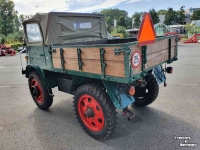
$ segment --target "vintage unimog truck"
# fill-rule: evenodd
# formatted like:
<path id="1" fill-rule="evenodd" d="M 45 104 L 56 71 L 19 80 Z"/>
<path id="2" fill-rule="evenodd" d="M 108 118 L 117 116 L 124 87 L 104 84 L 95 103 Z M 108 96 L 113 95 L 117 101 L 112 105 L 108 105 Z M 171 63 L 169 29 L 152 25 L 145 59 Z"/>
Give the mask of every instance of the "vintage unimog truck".
<path id="1" fill-rule="evenodd" d="M 33 18 L 23 22 L 25 37 L 25 45 L 27 50 L 25 58 L 27 62 L 26 69 L 21 71 L 28 80 L 30 92 L 34 101 L 39 108 L 45 110 L 49 108 L 53 102 L 53 97 L 52 88 L 58 87 L 59 92 L 60 91 L 75 95 L 73 101 L 75 113 L 80 124 L 87 134 L 98 140 L 103 140 L 110 136 L 116 128 L 117 118 L 116 109 L 122 109 L 124 116 L 128 111 L 131 115 L 130 120 L 135 114 L 127 108 L 130 105 L 142 107 L 149 105 L 157 98 L 159 90 L 158 83 L 164 82 L 166 87 L 166 73 L 172 73 L 172 67 L 166 67 L 166 64 L 170 64 L 177 59 L 177 36 L 156 37 L 154 29 L 150 32 L 151 28 L 148 26 L 152 24 L 152 20 L 147 18 L 145 26 L 145 17 L 144 17 L 139 34 L 143 34 L 143 38 L 107 39 L 107 33 L 104 15 L 96 14 L 51 12 L 49 13 L 37 13 Z M 147 12 L 145 16 L 150 16 Z M 151 38 L 155 36 L 154 40 Z"/>

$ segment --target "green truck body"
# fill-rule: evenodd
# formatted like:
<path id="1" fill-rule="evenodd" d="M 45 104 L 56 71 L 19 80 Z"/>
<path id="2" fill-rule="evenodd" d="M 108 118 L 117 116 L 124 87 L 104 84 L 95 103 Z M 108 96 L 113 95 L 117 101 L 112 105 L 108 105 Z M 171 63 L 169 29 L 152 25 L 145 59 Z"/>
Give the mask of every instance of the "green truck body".
<path id="1" fill-rule="evenodd" d="M 169 73 L 171 68 L 162 68 L 162 64 L 169 64 L 177 60 L 177 37 L 173 36 L 157 37 L 155 42 L 151 45 L 139 46 L 136 38 L 118 39 L 107 39 L 107 34 L 104 16 L 95 14 L 63 13 L 55 13 L 37 14 L 31 19 L 23 23 L 25 34 L 25 39 L 27 51 L 27 63 L 26 70 L 21 71 L 29 80 L 29 86 L 31 94 L 36 104 L 42 109 L 47 109 L 52 105 L 53 94 L 51 89 L 57 87 L 61 91 L 75 95 L 75 111 L 80 123 L 89 135 L 99 140 L 107 138 L 114 129 L 110 131 L 106 130 L 108 128 L 106 124 L 107 119 L 105 115 L 107 113 L 101 101 L 94 97 L 87 99 L 89 100 L 94 98 L 94 105 L 102 108 L 101 118 L 99 122 L 93 122 L 89 119 L 94 118 L 96 114 L 94 108 L 90 104 L 86 107 L 86 102 L 80 98 L 80 93 L 87 89 L 91 88 L 91 90 L 101 88 L 105 93 L 102 95 L 107 96 L 107 100 L 112 109 L 117 108 L 122 109 L 126 112 L 130 112 L 127 107 L 137 102 L 139 106 L 146 106 L 155 100 L 158 93 L 157 82 L 161 83 L 166 81 L 164 71 Z M 148 91 L 143 97 L 143 101 L 139 102 L 141 95 L 139 94 L 143 92 Z M 130 90 L 132 86 L 135 91 L 134 95 L 130 95 Z M 89 97 L 95 93 L 86 93 Z M 85 118 L 81 117 L 83 109 Z M 151 88 L 151 84 L 155 83 L 155 87 Z"/>

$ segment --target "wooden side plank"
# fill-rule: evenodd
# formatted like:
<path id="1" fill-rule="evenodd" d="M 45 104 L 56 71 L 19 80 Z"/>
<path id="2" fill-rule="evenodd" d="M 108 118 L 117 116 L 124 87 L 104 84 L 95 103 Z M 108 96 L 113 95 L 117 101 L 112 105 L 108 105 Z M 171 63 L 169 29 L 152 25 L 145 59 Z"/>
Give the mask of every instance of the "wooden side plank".
<path id="1" fill-rule="evenodd" d="M 65 59 L 65 61 L 64 66 L 65 70 L 70 70 L 79 71 L 78 60 L 79 59 Z"/>
<path id="2" fill-rule="evenodd" d="M 171 47 L 177 46 L 176 45 L 176 39 L 175 41 L 176 37 L 172 37 L 174 38 L 171 38 Z"/>
<path id="3" fill-rule="evenodd" d="M 82 70 L 84 72 L 94 73 L 97 74 L 101 74 L 101 62 L 98 60 L 83 60 L 82 63 L 83 63 Z"/>
<path id="4" fill-rule="evenodd" d="M 167 60 L 168 60 L 169 55 L 168 54 L 168 49 L 155 53 L 147 55 L 147 60 L 146 69 L 154 66 L 155 65 L 159 64 Z"/>
<path id="5" fill-rule="evenodd" d="M 121 77 L 125 77 L 125 73 L 124 62 L 109 61 L 105 61 L 106 65 L 105 72 L 106 75 L 111 76 Z"/>
<path id="6" fill-rule="evenodd" d="M 161 39 L 163 40 L 159 40 L 152 44 L 148 45 L 147 46 L 147 55 L 150 54 L 155 53 L 168 48 L 169 47 L 168 42 L 169 44 L 169 39 Z"/>
<path id="7" fill-rule="evenodd" d="M 53 63 L 53 67 L 55 68 L 59 68 L 57 69 L 62 68 L 61 63 L 61 59 L 59 58 L 53 57 L 52 59 Z"/>
<path id="8" fill-rule="evenodd" d="M 174 58 L 175 57 L 176 47 L 172 47 L 171 50 L 171 58 Z"/>
<path id="9" fill-rule="evenodd" d="M 123 47 L 104 47 L 105 52 L 104 56 L 104 60 L 107 61 L 111 60 L 112 61 L 119 61 L 124 62 L 124 53 L 120 53 L 120 55 L 115 55 L 114 53 L 114 49 L 118 48 L 119 49 Z"/>

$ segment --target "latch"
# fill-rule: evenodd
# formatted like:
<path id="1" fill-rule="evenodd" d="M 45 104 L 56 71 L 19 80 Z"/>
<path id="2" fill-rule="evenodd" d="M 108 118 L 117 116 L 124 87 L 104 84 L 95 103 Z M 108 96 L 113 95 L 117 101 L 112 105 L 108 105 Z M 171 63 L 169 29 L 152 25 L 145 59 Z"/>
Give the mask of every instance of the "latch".
<path id="1" fill-rule="evenodd" d="M 52 53 L 56 53 L 56 49 L 50 49 L 49 51 L 52 55 Z"/>
<path id="2" fill-rule="evenodd" d="M 82 67 L 83 63 L 81 61 L 81 49 L 79 48 L 77 48 L 77 52 L 78 60 L 79 70 L 82 71 Z"/>
<path id="3" fill-rule="evenodd" d="M 101 66 L 102 74 L 102 78 L 105 78 L 105 71 L 106 63 L 104 62 L 104 58 L 105 50 L 102 48 L 100 48 L 100 52 Z"/>
<path id="4" fill-rule="evenodd" d="M 122 52 L 130 54 L 131 52 L 131 48 L 125 49 L 127 48 L 123 48 L 119 49 L 118 48 L 114 49 L 114 54 L 116 55 L 120 55 L 121 51 Z"/>

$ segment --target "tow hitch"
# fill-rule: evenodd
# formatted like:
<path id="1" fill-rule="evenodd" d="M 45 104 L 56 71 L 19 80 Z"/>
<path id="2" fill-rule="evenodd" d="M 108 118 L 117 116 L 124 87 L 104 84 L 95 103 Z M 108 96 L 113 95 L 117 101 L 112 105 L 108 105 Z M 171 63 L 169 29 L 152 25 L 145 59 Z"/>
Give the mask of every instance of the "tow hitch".
<path id="1" fill-rule="evenodd" d="M 123 116 L 126 116 L 128 112 L 130 114 L 130 118 L 129 116 L 128 119 L 129 121 L 135 117 L 135 113 L 129 109 L 127 108 L 129 107 L 127 107 L 123 109 Z"/>

